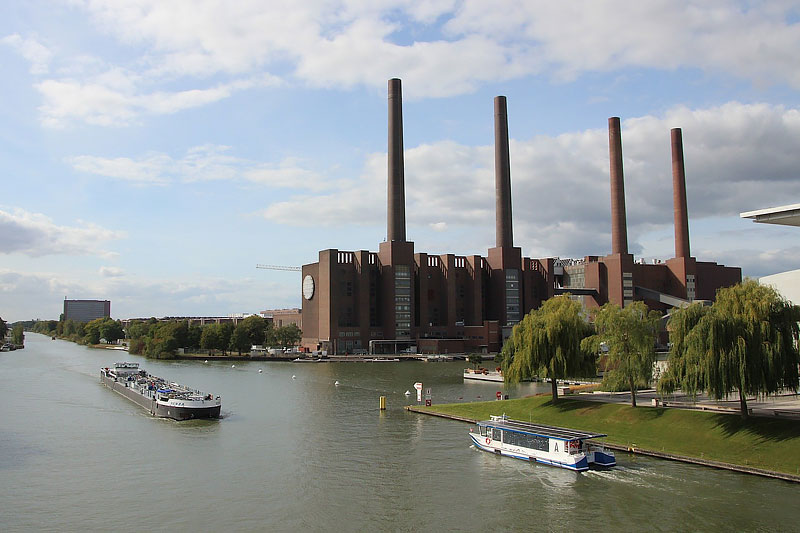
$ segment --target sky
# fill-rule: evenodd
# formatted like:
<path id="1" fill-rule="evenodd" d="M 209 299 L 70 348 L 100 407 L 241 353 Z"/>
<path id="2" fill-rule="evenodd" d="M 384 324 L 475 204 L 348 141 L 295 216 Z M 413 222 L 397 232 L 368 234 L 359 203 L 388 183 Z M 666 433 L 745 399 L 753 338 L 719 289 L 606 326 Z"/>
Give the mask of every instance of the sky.
<path id="1" fill-rule="evenodd" d="M 621 117 L 629 249 L 639 260 L 674 256 L 670 128 L 682 127 L 692 256 L 742 268 L 744 276 L 757 277 L 800 267 L 800 247 L 796 228 L 755 224 L 738 213 L 800 202 L 800 1 L 630 1 L 295 0 L 33 0 L 0 3 L 0 316 L 7 321 L 59 318 L 65 299 L 110 299 L 112 317 L 219 316 L 301 305 L 300 272 L 256 269 L 256 264 L 298 266 L 317 261 L 319 249 L 373 250 L 386 238 L 387 79 L 402 78 L 407 235 L 419 253 L 485 254 L 494 244 L 494 96 L 507 95 L 512 185 L 514 242 L 529 257 L 579 257 L 611 253 L 607 120 Z"/>

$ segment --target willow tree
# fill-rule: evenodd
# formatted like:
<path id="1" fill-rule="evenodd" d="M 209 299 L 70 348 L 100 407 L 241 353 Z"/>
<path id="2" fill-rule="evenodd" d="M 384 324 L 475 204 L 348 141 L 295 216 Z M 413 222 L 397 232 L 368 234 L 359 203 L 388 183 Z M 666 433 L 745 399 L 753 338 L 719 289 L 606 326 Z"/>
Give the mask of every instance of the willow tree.
<path id="1" fill-rule="evenodd" d="M 530 312 L 513 329 L 512 334 L 503 347 L 503 371 L 506 381 L 512 383 L 536 376 L 552 379 L 552 401 L 558 400 L 556 379 L 586 375 L 594 370 L 594 355 L 581 347 L 581 341 L 592 333 L 592 327 L 584 317 L 581 305 L 566 294 L 546 300 L 541 307 Z"/>
<path id="2" fill-rule="evenodd" d="M 721 399 L 734 392 L 738 393 L 742 417 L 748 416 L 746 397 L 769 395 L 784 389 L 798 390 L 798 366 L 800 359 L 798 347 L 800 308 L 787 303 L 772 287 L 763 286 L 752 280 L 747 280 L 739 285 L 718 290 L 715 303 L 707 310 L 700 312 L 691 308 L 675 312 L 668 325 L 672 347 L 668 375 L 661 388 L 668 393 L 678 387 L 693 395 L 703 388 L 714 399 Z"/>
<path id="3" fill-rule="evenodd" d="M 659 326 L 660 314 L 656 311 L 650 311 L 644 302 L 636 301 L 622 308 L 613 303 L 606 303 L 595 315 L 595 323 L 596 335 L 586 339 L 585 346 L 597 353 L 601 344 L 607 347 L 607 362 L 604 380 L 617 386 L 629 387 L 631 393 L 632 406 L 636 408 L 636 389 L 639 384 L 649 384 L 653 376 L 653 367 L 655 360 L 655 344 Z"/>

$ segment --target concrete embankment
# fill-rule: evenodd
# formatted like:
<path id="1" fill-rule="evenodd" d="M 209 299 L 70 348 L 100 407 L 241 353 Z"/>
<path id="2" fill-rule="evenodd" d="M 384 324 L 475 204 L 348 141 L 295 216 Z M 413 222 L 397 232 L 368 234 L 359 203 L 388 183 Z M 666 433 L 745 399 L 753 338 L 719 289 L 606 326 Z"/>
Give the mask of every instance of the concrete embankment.
<path id="1" fill-rule="evenodd" d="M 668 453 L 603 442 L 605 447 L 618 451 L 676 461 L 755 475 L 788 481 L 800 484 L 800 476 L 779 472 L 739 465 Z M 436 412 L 414 406 L 406 406 L 405 410 L 411 412 L 448 419 L 461 422 L 474 424 L 478 421 L 471 418 Z"/>

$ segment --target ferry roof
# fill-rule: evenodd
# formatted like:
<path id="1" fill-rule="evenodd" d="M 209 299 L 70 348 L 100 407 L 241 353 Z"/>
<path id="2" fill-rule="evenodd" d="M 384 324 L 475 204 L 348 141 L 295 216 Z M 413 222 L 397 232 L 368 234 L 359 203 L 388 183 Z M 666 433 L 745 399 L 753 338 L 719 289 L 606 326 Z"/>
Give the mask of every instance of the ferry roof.
<path id="1" fill-rule="evenodd" d="M 576 430 L 526 422 L 509 419 L 499 419 L 495 420 L 487 420 L 479 422 L 479 424 L 509 430 L 535 434 L 552 438 L 564 440 L 591 439 L 594 438 L 606 437 L 608 434 L 593 433 Z"/>

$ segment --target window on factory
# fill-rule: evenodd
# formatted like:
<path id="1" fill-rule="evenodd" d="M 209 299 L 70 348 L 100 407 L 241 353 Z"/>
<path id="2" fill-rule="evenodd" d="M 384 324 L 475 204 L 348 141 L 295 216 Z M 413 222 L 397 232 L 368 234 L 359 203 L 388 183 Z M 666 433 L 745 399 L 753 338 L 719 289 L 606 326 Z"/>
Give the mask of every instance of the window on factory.
<path id="1" fill-rule="evenodd" d="M 395 317 L 396 329 L 395 334 L 396 338 L 405 338 L 410 337 L 411 317 L 411 272 L 409 266 L 405 265 L 395 265 L 394 269 L 395 279 Z"/>
<path id="2" fill-rule="evenodd" d="M 520 321 L 521 317 L 520 312 L 521 307 L 520 272 L 515 269 L 509 269 L 505 271 L 505 293 L 506 321 L 508 325 L 515 324 Z"/>

